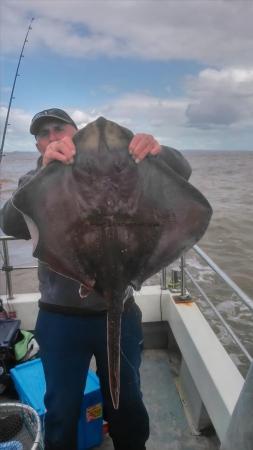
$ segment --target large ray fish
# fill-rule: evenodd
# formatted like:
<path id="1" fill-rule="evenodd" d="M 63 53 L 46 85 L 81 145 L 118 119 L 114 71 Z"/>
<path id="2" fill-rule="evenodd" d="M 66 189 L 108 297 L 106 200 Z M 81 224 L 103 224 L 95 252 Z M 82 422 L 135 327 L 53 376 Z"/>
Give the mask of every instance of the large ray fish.
<path id="1" fill-rule="evenodd" d="M 203 235 L 208 225 L 212 212 L 210 205 L 200 192 L 185 180 L 184 165 L 178 167 L 172 157 L 172 169 L 164 161 L 160 155 L 147 157 L 139 164 L 135 164 L 128 151 L 129 143 L 133 135 L 131 131 L 101 117 L 78 132 L 74 137 L 76 155 L 73 165 L 65 165 L 56 161 L 43 168 L 25 185 L 16 192 L 13 198 L 13 205 L 24 214 L 28 224 L 36 224 L 37 238 L 34 249 L 34 256 L 47 263 L 54 271 L 80 282 L 80 295 L 85 296 L 93 289 L 97 290 L 104 298 L 107 305 L 107 335 L 109 376 L 111 396 L 114 407 L 118 409 L 120 386 L 120 332 L 124 293 L 128 285 L 132 285 L 135 289 L 139 289 L 145 280 L 173 261 L 197 242 Z"/>

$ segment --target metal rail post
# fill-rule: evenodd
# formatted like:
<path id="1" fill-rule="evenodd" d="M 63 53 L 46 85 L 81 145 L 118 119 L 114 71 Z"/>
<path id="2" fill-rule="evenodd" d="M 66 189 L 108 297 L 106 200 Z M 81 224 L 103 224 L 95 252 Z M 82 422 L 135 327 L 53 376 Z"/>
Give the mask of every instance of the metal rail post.
<path id="1" fill-rule="evenodd" d="M 5 271 L 7 287 L 7 299 L 9 300 L 14 298 L 12 289 L 12 285 L 11 272 L 13 269 L 13 268 L 10 264 L 7 239 L 2 241 L 3 248 L 4 266 L 3 264 L 2 270 Z"/>
<path id="2" fill-rule="evenodd" d="M 181 295 L 182 299 L 184 297 L 186 293 L 185 282 L 185 275 L 184 271 L 185 265 L 185 257 L 186 256 L 182 255 L 180 261 L 181 280 Z"/>
<path id="3" fill-rule="evenodd" d="M 166 282 L 166 268 L 163 268 L 161 274 L 161 288 L 162 290 L 166 290 L 167 289 Z"/>
<path id="4" fill-rule="evenodd" d="M 186 301 L 191 299 L 191 295 L 187 292 L 186 288 L 185 269 L 185 255 L 182 255 L 180 261 L 181 282 L 181 292 L 179 297 L 177 298 L 183 301 L 186 300 Z"/>

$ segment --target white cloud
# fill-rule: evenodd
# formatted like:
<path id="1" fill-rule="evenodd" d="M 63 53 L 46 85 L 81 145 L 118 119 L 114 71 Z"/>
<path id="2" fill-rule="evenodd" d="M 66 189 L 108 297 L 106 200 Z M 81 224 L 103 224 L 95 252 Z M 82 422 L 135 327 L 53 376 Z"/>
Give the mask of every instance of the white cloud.
<path id="1" fill-rule="evenodd" d="M 29 133 L 29 128 L 32 117 L 29 113 L 21 109 L 12 108 L 10 113 L 6 135 L 5 140 L 4 152 L 20 150 L 23 151 L 29 151 L 34 150 L 34 138 Z M 7 113 L 7 107 L 0 107 L 0 116 L 1 124 L 5 125 L 5 121 Z"/>
<path id="2" fill-rule="evenodd" d="M 206 69 L 199 73 L 197 78 L 189 77 L 186 85 L 188 96 L 191 97 L 186 113 L 189 125 L 201 128 L 232 126 L 239 124 L 247 126 L 252 123 L 253 111 L 253 69 L 233 68 L 227 68 L 219 70 L 211 69 Z"/>
<path id="3" fill-rule="evenodd" d="M 9 124 L 8 132 L 11 133 L 22 131 L 27 127 L 30 125 L 31 117 L 28 113 L 25 112 L 20 109 L 15 109 L 14 107 L 11 111 L 8 122 Z M 0 113 L 1 123 L 5 123 L 5 121 L 7 113 L 7 108 L 5 107 L 1 107 L 0 109 Z"/>
<path id="4" fill-rule="evenodd" d="M 128 93 L 117 98 L 109 103 L 100 104 L 97 108 L 89 108 L 85 111 L 78 109 L 66 109 L 76 123 L 79 129 L 98 117 L 103 116 L 131 129 L 134 133 L 139 132 L 144 132 L 151 133 L 157 137 L 161 143 L 177 146 L 182 146 L 182 140 L 178 136 L 180 128 L 185 121 L 184 112 L 187 106 L 187 101 L 178 100 L 164 99 L 148 95 Z M 11 125 L 6 136 L 6 143 L 5 147 L 6 151 L 23 150 L 34 150 L 34 138 L 29 135 L 29 126 L 33 115 L 22 110 L 13 108 L 11 111 L 10 121 Z M 0 111 L 2 121 L 5 119 L 7 110 L 4 106 Z"/>
<path id="5" fill-rule="evenodd" d="M 29 17 L 35 16 L 35 20 L 29 44 L 29 48 L 34 50 L 43 47 L 49 48 L 55 53 L 76 57 L 105 55 L 109 57 L 117 56 L 124 57 L 128 56 L 152 60 L 167 60 L 174 59 L 195 60 L 210 64 L 224 64 L 231 65 L 238 64 L 249 65 L 253 51 L 252 27 L 253 7 L 253 2 L 243 0 L 234 2 L 217 0 L 213 1 L 192 0 L 168 1 L 161 0 L 153 1 L 87 1 L 83 2 L 74 0 L 70 2 L 61 0 L 28 1 L 2 0 L 1 5 L 2 50 L 6 53 L 15 51 L 22 42 Z"/>
<path id="6" fill-rule="evenodd" d="M 75 110 L 69 110 L 67 111 L 73 119 L 79 129 L 83 127 L 96 118 L 96 116 L 92 115 L 92 113 L 85 112 L 80 110 Z"/>
<path id="7" fill-rule="evenodd" d="M 196 127 L 187 127 L 185 113 L 192 98 L 178 99 L 163 99 L 152 96 L 141 94 L 133 94 L 129 93 L 125 95 L 117 98 L 109 103 L 100 105 L 96 108 L 90 108 L 85 111 L 78 109 L 67 109 L 67 111 L 73 118 L 80 129 L 101 115 L 131 129 L 134 133 L 139 132 L 145 132 L 153 134 L 161 144 L 167 145 L 181 149 L 193 148 L 204 149 L 250 149 L 248 144 L 252 142 L 252 125 L 245 123 L 243 131 L 238 123 L 235 124 L 226 131 L 222 130 L 217 127 L 210 128 L 208 131 L 202 126 L 195 124 Z M 13 151 L 18 150 L 27 151 L 31 151 L 35 150 L 34 137 L 29 134 L 29 128 L 32 114 L 21 109 L 17 109 L 13 108 L 10 117 L 10 125 L 6 138 L 5 151 Z M 1 108 L 0 113 L 2 123 L 6 116 L 6 108 Z"/>
<path id="8" fill-rule="evenodd" d="M 252 66 L 253 40 L 252 18 L 253 14 L 253 2 L 243 0 L 234 2 L 229 1 L 173 0 L 142 1 L 126 0 L 117 2 L 101 0 L 85 1 L 43 0 L 31 1 L 1 0 L 0 5 L 0 17 L 1 33 L 0 42 L 2 53 L 16 56 L 22 43 L 30 18 L 36 17 L 25 52 L 45 50 L 68 57 L 76 58 L 106 56 L 111 59 L 115 56 L 161 61 L 174 60 L 197 61 L 208 67 L 195 76 L 187 78 L 181 98 L 173 98 L 173 88 L 167 84 L 164 85 L 164 98 L 147 93 L 130 93 L 116 97 L 117 89 L 112 85 L 107 84 L 96 89 L 97 99 L 100 92 L 114 99 L 97 106 L 88 108 L 84 111 L 74 107 L 69 111 L 80 128 L 100 115 L 104 115 L 136 131 L 147 131 L 158 137 L 161 142 L 180 147 L 218 148 L 243 146 L 247 137 L 249 146 L 252 138 L 253 94 L 253 70 Z M 17 143 L 23 149 L 34 144 L 27 133 L 31 115 L 23 110 L 13 109 L 10 120 L 14 125 L 8 129 L 7 145 L 14 148 Z"/>
<path id="9" fill-rule="evenodd" d="M 188 104 L 186 100 L 169 99 L 161 98 L 145 94 L 138 94 L 128 93 L 114 99 L 108 103 L 102 103 L 96 108 L 91 108 L 85 113 L 88 117 L 90 122 L 100 116 L 103 116 L 120 124 L 130 129 L 135 133 L 140 132 L 152 133 L 161 143 L 176 146 L 182 146 L 183 140 L 181 137 L 182 131 L 181 127 L 185 124 L 185 110 Z M 81 121 L 80 126 L 82 126 L 88 122 Z M 72 117 L 75 117 L 76 112 L 72 111 Z M 81 113 L 79 118 L 83 117 Z"/>

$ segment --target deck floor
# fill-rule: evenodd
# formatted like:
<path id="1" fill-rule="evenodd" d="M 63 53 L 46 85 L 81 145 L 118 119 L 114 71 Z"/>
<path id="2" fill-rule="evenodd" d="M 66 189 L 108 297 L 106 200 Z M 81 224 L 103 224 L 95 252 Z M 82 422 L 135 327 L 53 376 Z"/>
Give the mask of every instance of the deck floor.
<path id="1" fill-rule="evenodd" d="M 143 355 L 141 370 L 142 390 L 145 404 L 149 413 L 150 423 L 150 437 L 146 445 L 147 450 L 215 450 L 219 449 L 219 442 L 215 434 L 210 436 L 194 436 L 191 431 L 185 416 L 183 406 L 175 386 L 172 373 L 169 355 L 166 350 L 144 350 Z M 101 446 L 95 448 L 102 450 L 113 450 L 113 446 L 110 437 L 106 437 Z"/>
<path id="2" fill-rule="evenodd" d="M 172 355 L 165 350 L 143 350 L 141 370 L 141 379 L 144 401 L 148 411 L 150 420 L 150 437 L 146 445 L 147 450 L 219 450 L 219 442 L 215 434 L 208 436 L 194 436 L 189 426 L 185 416 L 184 409 L 176 388 L 174 381 L 174 377 L 176 373 L 174 361 Z M 113 450 L 113 445 L 109 436 L 106 436 L 101 446 L 93 449 L 96 450 Z M 0 402 L 11 400 L 2 395 L 0 395 Z"/>

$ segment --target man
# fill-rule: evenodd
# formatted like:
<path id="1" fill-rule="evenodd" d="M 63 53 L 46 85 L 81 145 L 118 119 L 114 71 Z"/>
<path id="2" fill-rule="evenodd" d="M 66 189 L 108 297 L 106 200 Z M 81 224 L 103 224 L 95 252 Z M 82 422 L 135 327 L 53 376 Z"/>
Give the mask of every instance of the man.
<path id="1" fill-rule="evenodd" d="M 77 443 L 77 426 L 86 377 L 91 357 L 95 355 L 98 373 L 102 391 L 105 416 L 109 423 L 109 432 L 116 450 L 144 450 L 149 434 L 149 422 L 147 412 L 142 400 L 139 371 L 141 356 L 142 330 L 141 325 L 141 313 L 134 301 L 132 288 L 128 287 L 125 294 L 121 331 L 121 387 L 119 409 L 115 410 L 112 404 L 109 387 L 107 357 L 105 300 L 97 293 L 93 292 L 83 301 L 79 294 L 79 283 L 51 271 L 46 264 L 39 262 L 38 276 L 40 284 L 41 298 L 39 303 L 40 309 L 36 326 L 36 337 L 40 346 L 41 357 L 45 373 L 47 389 L 45 399 L 45 404 L 47 411 L 45 419 L 45 450 L 75 450 Z M 38 170 L 56 160 L 66 164 L 71 164 L 75 156 L 75 148 L 72 139 L 77 131 L 76 125 L 66 112 L 55 108 L 36 113 L 31 123 L 30 132 L 35 136 L 37 148 L 41 155 L 38 161 L 38 167 L 21 178 L 19 185 L 28 181 Z M 7 201 L 1 213 L 1 224 L 5 233 L 19 238 L 30 239 L 30 234 L 22 215 Z M 155 155 L 164 150 L 152 136 L 143 134 L 136 134 L 130 143 L 129 151 L 137 164 L 149 154 Z M 180 164 L 180 174 L 188 178 L 190 171 L 189 165 L 176 150 L 170 149 L 163 155 L 166 161 L 173 169 Z"/>

